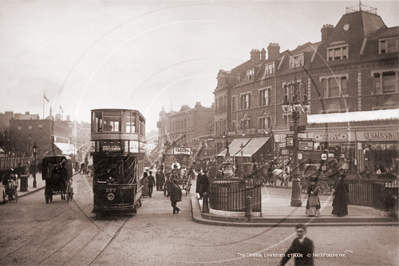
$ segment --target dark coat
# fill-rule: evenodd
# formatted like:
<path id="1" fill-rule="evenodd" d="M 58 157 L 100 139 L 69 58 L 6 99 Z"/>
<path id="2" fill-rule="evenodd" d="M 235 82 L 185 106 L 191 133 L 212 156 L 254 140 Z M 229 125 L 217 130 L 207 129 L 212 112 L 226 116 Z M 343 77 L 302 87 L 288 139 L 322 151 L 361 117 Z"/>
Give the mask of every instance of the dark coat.
<path id="1" fill-rule="evenodd" d="M 170 200 L 173 201 L 181 201 L 182 195 L 182 193 L 180 187 L 172 182 L 169 183 L 168 191 L 170 196 Z"/>
<path id="2" fill-rule="evenodd" d="M 153 187 L 155 184 L 155 179 L 153 175 L 151 174 L 149 174 L 148 179 L 148 185 L 149 187 Z"/>
<path id="3" fill-rule="evenodd" d="M 162 186 L 165 182 L 165 177 L 163 172 L 162 171 L 158 171 L 156 174 L 156 186 Z"/>
<path id="4" fill-rule="evenodd" d="M 335 189 L 335 195 L 334 197 L 332 206 L 333 206 L 332 214 L 341 217 L 347 215 L 348 215 L 349 194 L 349 184 L 342 179 L 340 179 Z"/>
<path id="5" fill-rule="evenodd" d="M 200 181 L 202 175 L 200 172 L 197 177 L 196 186 L 196 193 L 200 193 L 201 189 L 201 185 L 199 181 Z"/>
<path id="6" fill-rule="evenodd" d="M 290 247 L 285 254 L 285 257 L 283 257 L 280 263 L 280 265 L 285 265 L 291 257 L 290 254 L 295 253 L 302 254 L 300 255 L 295 257 L 295 265 L 314 265 L 313 256 L 314 250 L 313 241 L 306 237 L 305 238 L 301 244 L 298 239 L 298 238 L 295 239 Z M 307 254 L 311 254 L 310 258 Z"/>
<path id="7" fill-rule="evenodd" d="M 198 182 L 199 182 L 200 186 L 200 190 L 199 194 L 200 193 L 204 194 L 203 193 L 207 192 L 208 196 L 209 194 L 210 186 L 210 182 L 208 177 L 205 173 L 204 175 L 200 175 L 202 176 L 200 177 Z"/>

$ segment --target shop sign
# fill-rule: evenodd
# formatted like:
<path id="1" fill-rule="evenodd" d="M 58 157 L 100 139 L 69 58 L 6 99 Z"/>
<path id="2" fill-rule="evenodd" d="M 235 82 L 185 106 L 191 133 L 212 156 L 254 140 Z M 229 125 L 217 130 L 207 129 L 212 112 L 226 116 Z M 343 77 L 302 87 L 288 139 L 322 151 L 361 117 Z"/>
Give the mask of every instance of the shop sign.
<path id="1" fill-rule="evenodd" d="M 315 141 L 325 141 L 338 140 L 336 141 L 343 140 L 348 140 L 348 134 L 344 133 L 324 133 L 322 134 L 314 134 L 314 137 Z"/>
<path id="2" fill-rule="evenodd" d="M 245 135 L 251 135 L 256 134 L 256 129 L 252 128 L 254 129 L 245 129 L 244 132 Z"/>
<path id="3" fill-rule="evenodd" d="M 174 149 L 174 154 L 177 155 L 188 155 L 192 154 L 190 152 L 190 148 L 187 148 L 177 147 L 175 148 Z"/>
<path id="4" fill-rule="evenodd" d="M 399 139 L 399 132 L 367 132 L 365 133 L 364 134 L 364 138 L 368 140 L 395 140 Z"/>
<path id="5" fill-rule="evenodd" d="M 229 136 L 235 136 L 236 134 L 236 132 L 234 131 L 230 131 L 226 134 Z"/>
<path id="6" fill-rule="evenodd" d="M 287 149 L 282 149 L 281 151 L 281 155 L 286 156 L 284 155 L 289 155 L 289 150 Z"/>
<path id="7" fill-rule="evenodd" d="M 314 142 L 310 140 L 299 140 L 298 146 L 298 150 L 303 151 L 313 151 L 314 149 Z"/>
<path id="8" fill-rule="evenodd" d="M 95 152 L 95 141 L 91 141 L 90 144 L 90 152 Z"/>
<path id="9" fill-rule="evenodd" d="M 294 145 L 294 137 L 288 136 L 286 138 L 286 146 L 289 147 L 293 147 Z"/>

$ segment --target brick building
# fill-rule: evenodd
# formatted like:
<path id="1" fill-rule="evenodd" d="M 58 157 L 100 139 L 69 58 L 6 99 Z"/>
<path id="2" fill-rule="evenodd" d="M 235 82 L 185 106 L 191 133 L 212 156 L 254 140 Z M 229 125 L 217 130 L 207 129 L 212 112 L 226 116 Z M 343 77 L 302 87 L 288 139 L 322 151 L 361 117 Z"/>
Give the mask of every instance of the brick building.
<path id="1" fill-rule="evenodd" d="M 158 143 L 163 147 L 166 141 L 176 141 L 177 146 L 191 147 L 193 152 L 199 145 L 202 139 L 212 134 L 213 133 L 214 107 L 205 107 L 201 105 L 198 101 L 193 109 L 187 105 L 183 105 L 179 111 L 172 111 L 168 113 L 163 110 L 160 113 L 157 125 L 158 129 Z"/>
<path id="2" fill-rule="evenodd" d="M 282 103 L 285 98 L 292 99 L 292 89 L 284 86 L 291 81 L 302 81 L 304 85 L 299 88 L 302 100 L 306 95 L 311 108 L 307 114 L 302 113 L 299 124 L 306 125 L 308 115 L 323 115 L 325 122 L 311 123 L 299 137 L 314 140 L 314 147 L 332 148 L 341 145 L 343 154 L 352 156 L 351 160 L 357 165 L 358 170 L 362 171 L 363 150 L 366 143 L 370 144 L 374 149 L 376 157 L 381 158 L 386 154 L 393 154 L 397 157 L 399 134 L 394 134 L 397 130 L 398 121 L 391 117 L 389 121 L 380 116 L 380 121 L 358 121 L 358 112 L 398 108 L 398 65 L 399 27 L 388 28 L 374 8 L 359 5 L 355 8 L 348 8 L 336 25 L 323 25 L 321 31 L 321 41 L 316 43 L 305 43 L 292 50 L 281 52 L 278 44 L 271 43 L 267 48 L 267 57 L 265 49 L 250 51 L 250 60 L 229 71 L 221 70 L 218 74 L 218 84 L 214 92 L 216 103 L 222 103 L 223 108 L 216 104 L 215 122 L 215 133 L 221 139 L 217 143 L 218 152 L 226 146 L 221 137 L 226 136 L 231 151 L 239 157 L 243 150 L 243 156 L 247 160 L 278 156 L 286 144 L 286 134 L 294 134 L 290 129 L 292 122 L 291 115 L 283 112 Z M 327 123 L 328 119 L 335 113 L 346 113 L 355 121 Z M 384 131 L 386 138 L 373 137 L 377 131 Z M 385 162 L 386 167 L 394 166 L 395 162 Z"/>

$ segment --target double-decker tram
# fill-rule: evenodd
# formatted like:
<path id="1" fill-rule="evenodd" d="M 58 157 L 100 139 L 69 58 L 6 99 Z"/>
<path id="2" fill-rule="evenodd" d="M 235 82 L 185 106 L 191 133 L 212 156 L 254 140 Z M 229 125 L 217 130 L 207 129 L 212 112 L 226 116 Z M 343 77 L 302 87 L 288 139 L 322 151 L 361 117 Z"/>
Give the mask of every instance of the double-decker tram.
<path id="1" fill-rule="evenodd" d="M 140 179 L 144 169 L 145 143 L 145 119 L 139 111 L 127 109 L 93 109 L 91 113 L 91 155 L 93 159 L 93 181 L 94 203 L 93 213 L 100 214 L 119 212 L 128 213 L 137 213 L 137 208 L 141 206 L 142 187 Z"/>

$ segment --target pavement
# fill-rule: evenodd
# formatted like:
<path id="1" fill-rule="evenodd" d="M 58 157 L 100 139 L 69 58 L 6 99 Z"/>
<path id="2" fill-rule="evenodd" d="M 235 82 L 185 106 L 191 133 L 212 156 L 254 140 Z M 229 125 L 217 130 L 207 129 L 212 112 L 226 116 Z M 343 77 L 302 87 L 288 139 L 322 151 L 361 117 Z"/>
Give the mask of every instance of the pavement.
<path id="1" fill-rule="evenodd" d="M 33 187 L 34 178 L 31 174 L 28 178 L 28 190 L 24 192 L 20 191 L 21 187 L 21 181 L 22 180 L 18 179 L 18 183 L 17 192 L 18 198 L 20 198 L 43 189 L 44 189 L 45 185 L 45 180 L 42 179 L 42 177 L 41 173 L 37 173 L 36 176 L 36 188 Z M 7 196 L 4 202 L 3 198 L 3 194 L 5 190 L 4 186 L 2 184 L 0 187 L 0 193 L 1 195 L 0 200 L 0 204 L 4 204 L 8 202 Z"/>
<path id="2" fill-rule="evenodd" d="M 320 198 L 321 205 L 320 216 L 314 217 L 308 217 L 305 215 L 306 205 L 306 199 L 305 194 L 301 194 L 302 203 L 302 207 L 290 207 L 291 198 L 290 195 L 292 189 L 262 187 L 262 205 L 261 212 L 252 212 L 251 217 L 245 217 L 245 212 L 236 212 L 215 210 L 209 207 L 209 213 L 203 213 L 203 199 L 199 200 L 199 195 L 195 192 L 197 183 L 193 180 L 191 189 L 189 194 L 193 221 L 199 223 L 210 225 L 252 227 L 263 227 L 292 226 L 301 223 L 307 224 L 309 226 L 358 226 L 362 225 L 369 226 L 374 225 L 395 226 L 399 225 L 398 218 L 392 217 L 386 212 L 369 207 L 353 205 L 349 205 L 348 210 L 349 214 L 344 217 L 337 217 L 331 214 L 332 208 L 332 196 L 328 195 L 321 195 Z M 28 179 L 28 191 L 22 192 L 20 190 L 21 181 L 19 179 L 18 192 L 18 197 L 20 198 L 45 188 L 45 182 L 42 178 L 40 173 L 36 173 L 36 178 L 37 186 L 33 189 L 33 183 L 34 179 L 31 175 Z M 8 202 L 6 201 L 1 196 L 0 204 L 4 204 Z M 0 186 L 0 193 L 3 194 L 4 187 Z"/>
<path id="3" fill-rule="evenodd" d="M 261 212 L 252 212 L 251 217 L 246 217 L 244 212 L 223 211 L 211 209 L 209 205 L 209 213 L 203 213 L 203 201 L 197 193 L 191 193 L 191 200 L 193 221 L 203 224 L 225 226 L 259 227 L 293 226 L 299 223 L 307 224 L 309 226 L 370 226 L 372 225 L 399 226 L 398 218 L 391 217 L 389 213 L 369 207 L 353 205 L 348 205 L 348 215 L 343 217 L 338 217 L 331 214 L 333 197 L 330 195 L 321 195 L 320 198 L 321 207 L 320 211 L 321 215 L 316 217 L 309 217 L 305 214 L 307 198 L 305 194 L 301 193 L 302 207 L 291 207 L 291 188 L 287 189 L 281 188 L 274 188 L 263 186 L 261 190 L 262 196 Z M 195 181 L 190 191 L 195 192 Z M 282 193 L 276 193 L 279 189 Z"/>

